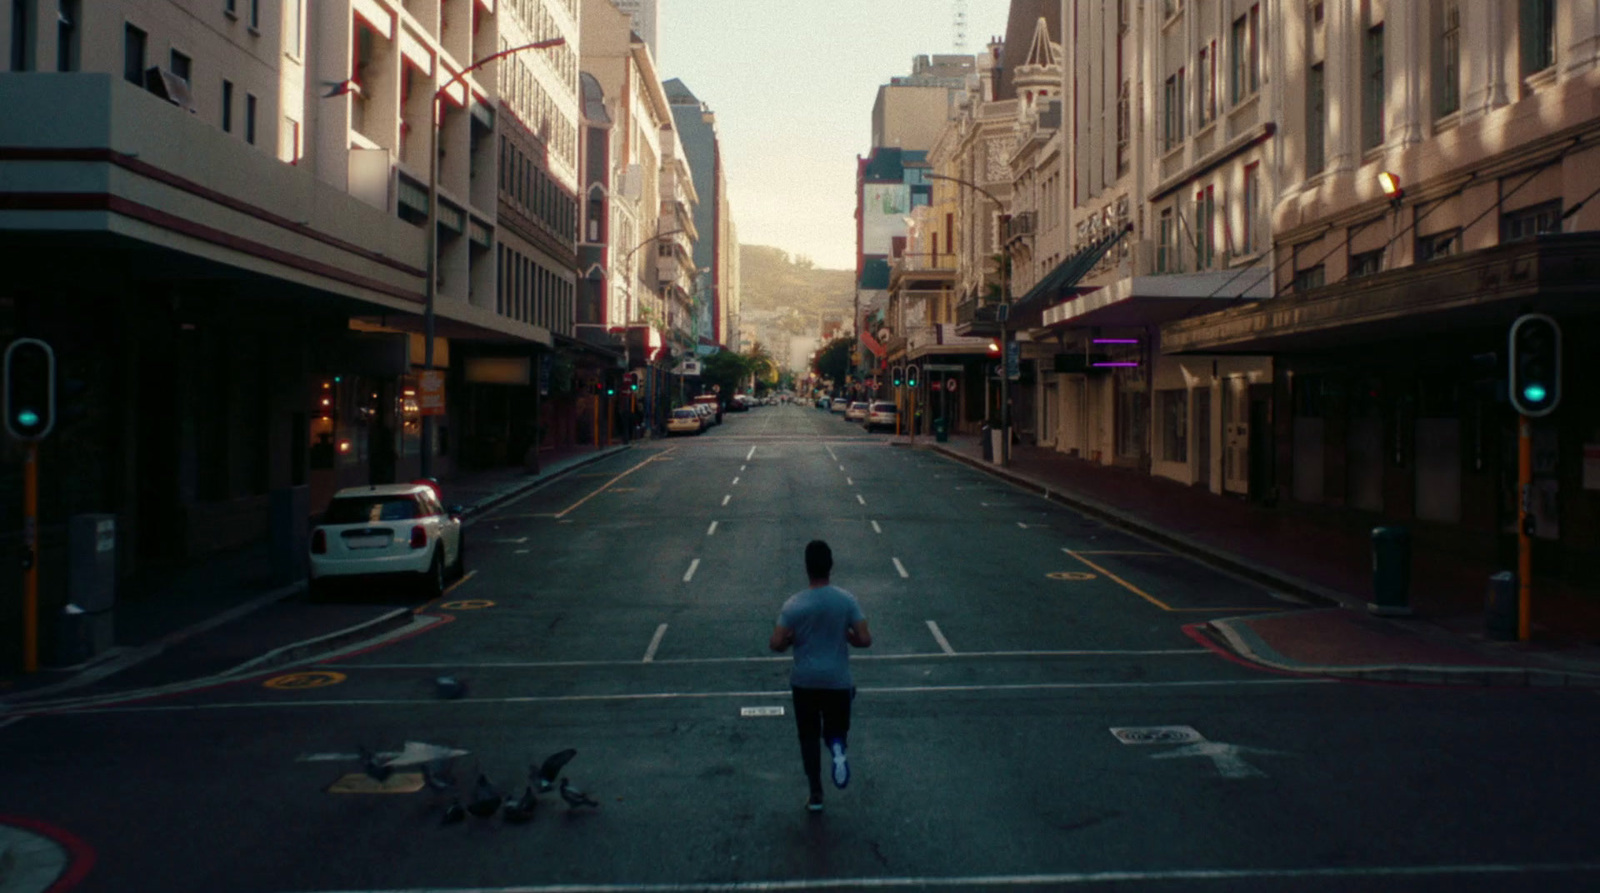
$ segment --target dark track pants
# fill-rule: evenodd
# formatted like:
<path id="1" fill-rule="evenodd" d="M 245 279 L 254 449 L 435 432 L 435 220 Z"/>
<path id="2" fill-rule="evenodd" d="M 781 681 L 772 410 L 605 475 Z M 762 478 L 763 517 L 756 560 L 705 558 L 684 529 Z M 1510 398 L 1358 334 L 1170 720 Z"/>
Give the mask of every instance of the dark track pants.
<path id="1" fill-rule="evenodd" d="M 805 770 L 812 792 L 822 791 L 821 758 L 821 743 L 836 739 L 846 741 L 849 730 L 854 689 L 821 689 L 793 687 L 794 712 Z"/>

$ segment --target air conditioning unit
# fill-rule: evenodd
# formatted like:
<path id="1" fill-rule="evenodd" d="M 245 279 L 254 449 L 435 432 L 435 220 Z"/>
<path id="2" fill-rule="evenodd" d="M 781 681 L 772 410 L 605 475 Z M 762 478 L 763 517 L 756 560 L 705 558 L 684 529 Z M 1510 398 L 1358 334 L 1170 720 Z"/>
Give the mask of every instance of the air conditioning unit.
<path id="1" fill-rule="evenodd" d="M 175 74 L 159 67 L 152 67 L 145 70 L 145 85 L 147 90 L 181 108 L 195 111 L 189 83 Z"/>

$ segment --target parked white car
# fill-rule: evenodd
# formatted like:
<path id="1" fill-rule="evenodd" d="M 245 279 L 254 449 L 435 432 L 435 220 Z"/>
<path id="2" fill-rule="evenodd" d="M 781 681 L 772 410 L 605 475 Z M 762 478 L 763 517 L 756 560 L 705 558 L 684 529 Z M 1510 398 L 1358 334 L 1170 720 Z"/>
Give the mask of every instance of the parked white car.
<path id="1" fill-rule="evenodd" d="M 865 429 L 870 432 L 877 428 L 882 427 L 892 431 L 897 428 L 897 409 L 895 404 L 891 402 L 873 402 L 863 422 Z"/>
<path id="2" fill-rule="evenodd" d="M 706 424 L 704 413 L 690 407 L 684 407 L 673 410 L 667 422 L 667 431 L 669 435 L 681 433 L 686 434 L 698 434 L 705 430 Z"/>
<path id="3" fill-rule="evenodd" d="M 869 404 L 865 402 L 856 402 L 849 404 L 844 416 L 846 421 L 864 422 L 867 417 L 869 409 Z"/>
<path id="4" fill-rule="evenodd" d="M 420 586 L 429 597 L 437 597 L 445 588 L 447 577 L 460 577 L 465 571 L 465 551 L 459 509 L 446 510 L 433 488 L 426 484 L 391 484 L 349 488 L 337 491 L 319 523 L 311 530 L 310 553 L 311 586 L 314 594 L 339 579 L 377 580 L 385 578 Z"/>

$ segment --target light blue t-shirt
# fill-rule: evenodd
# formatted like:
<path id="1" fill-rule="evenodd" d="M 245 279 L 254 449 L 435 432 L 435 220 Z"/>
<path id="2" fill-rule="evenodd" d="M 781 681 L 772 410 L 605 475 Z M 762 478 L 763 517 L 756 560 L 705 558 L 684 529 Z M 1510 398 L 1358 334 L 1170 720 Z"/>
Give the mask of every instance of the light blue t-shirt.
<path id="1" fill-rule="evenodd" d="M 803 590 L 790 597 L 782 607 L 778 624 L 794 632 L 794 663 L 791 673 L 791 686 L 804 688 L 849 689 L 853 687 L 848 661 L 849 644 L 846 635 L 847 628 L 865 618 L 856 599 L 850 592 L 831 585 Z"/>

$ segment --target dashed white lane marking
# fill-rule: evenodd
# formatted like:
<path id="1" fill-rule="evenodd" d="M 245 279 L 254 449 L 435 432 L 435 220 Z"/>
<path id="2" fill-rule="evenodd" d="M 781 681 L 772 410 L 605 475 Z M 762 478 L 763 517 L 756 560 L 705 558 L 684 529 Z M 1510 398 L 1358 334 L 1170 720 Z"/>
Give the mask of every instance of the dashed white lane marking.
<path id="1" fill-rule="evenodd" d="M 943 652 L 948 655 L 954 655 L 955 652 L 935 621 L 927 619 L 926 623 L 931 633 Z"/>
<path id="2" fill-rule="evenodd" d="M 657 628 L 649 644 L 642 661 L 644 663 L 652 663 L 663 638 L 668 628 L 668 624 L 660 623 Z"/>
<path id="3" fill-rule="evenodd" d="M 519 549 L 515 550 L 513 554 L 517 554 L 519 555 L 524 554 L 528 554 L 532 551 L 528 549 Z"/>
<path id="4" fill-rule="evenodd" d="M 739 482 L 740 478 L 737 476 L 735 476 L 732 481 L 731 486 L 736 486 Z"/>
<path id="5" fill-rule="evenodd" d="M 692 560 L 683 578 L 683 582 L 687 583 L 691 581 L 700 563 L 700 559 L 697 558 Z"/>
<path id="6" fill-rule="evenodd" d="M 833 449 L 831 445 L 825 444 L 825 449 L 833 460 L 837 463 L 838 458 Z"/>
<path id="7" fill-rule="evenodd" d="M 847 476 L 847 484 L 850 486 L 854 486 L 853 478 Z"/>
<path id="8" fill-rule="evenodd" d="M 740 470 L 742 474 L 747 469 L 747 465 L 741 465 L 741 466 Z"/>
<path id="9" fill-rule="evenodd" d="M 908 578 L 909 574 L 901 562 L 896 556 L 891 559 L 898 573 L 901 578 Z"/>
<path id="10" fill-rule="evenodd" d="M 441 669 L 467 670 L 496 669 L 558 669 L 576 667 L 611 667 L 634 666 L 638 662 L 613 660 L 579 660 L 575 661 L 498 661 L 475 663 L 450 662 L 398 663 L 344 663 L 332 662 L 315 664 L 320 669 L 402 670 L 407 671 Z M 1205 656 L 1214 653 L 1204 648 L 1181 649 L 1089 650 L 1040 650 L 961 652 L 958 656 L 973 659 L 1034 657 L 1039 658 L 1072 657 L 1175 656 Z M 711 665 L 792 661 L 792 655 L 783 656 L 691 658 L 656 660 L 655 665 Z M 942 658 L 942 654 L 926 653 L 880 654 L 862 653 L 852 655 L 851 661 L 912 661 Z"/>
<path id="11" fill-rule="evenodd" d="M 728 505 L 731 499 L 731 494 L 725 495 L 721 505 L 724 506 Z"/>
<path id="12" fill-rule="evenodd" d="M 1017 526 L 1022 529 L 1028 529 L 1028 525 L 1023 522 L 1017 522 Z"/>
<path id="13" fill-rule="evenodd" d="M 876 533 L 881 534 L 882 530 L 877 521 L 874 520 L 870 523 Z"/>
<path id="14" fill-rule="evenodd" d="M 22 721 L 26 717 L 20 716 L 14 716 L 0 721 L 0 730 Z"/>
<path id="15" fill-rule="evenodd" d="M 719 522 L 714 521 L 710 523 L 707 532 L 706 536 L 711 536 L 715 534 L 717 527 Z"/>
<path id="16" fill-rule="evenodd" d="M 857 497 L 859 503 L 864 506 L 866 503 L 864 497 L 860 494 L 856 494 L 856 499 Z"/>
<path id="17" fill-rule="evenodd" d="M 839 465 L 839 470 L 842 472 L 846 471 L 845 466 L 841 465 Z"/>
<path id="18" fill-rule="evenodd" d="M 746 463 L 752 459 L 757 447 L 753 444 L 746 456 Z"/>

